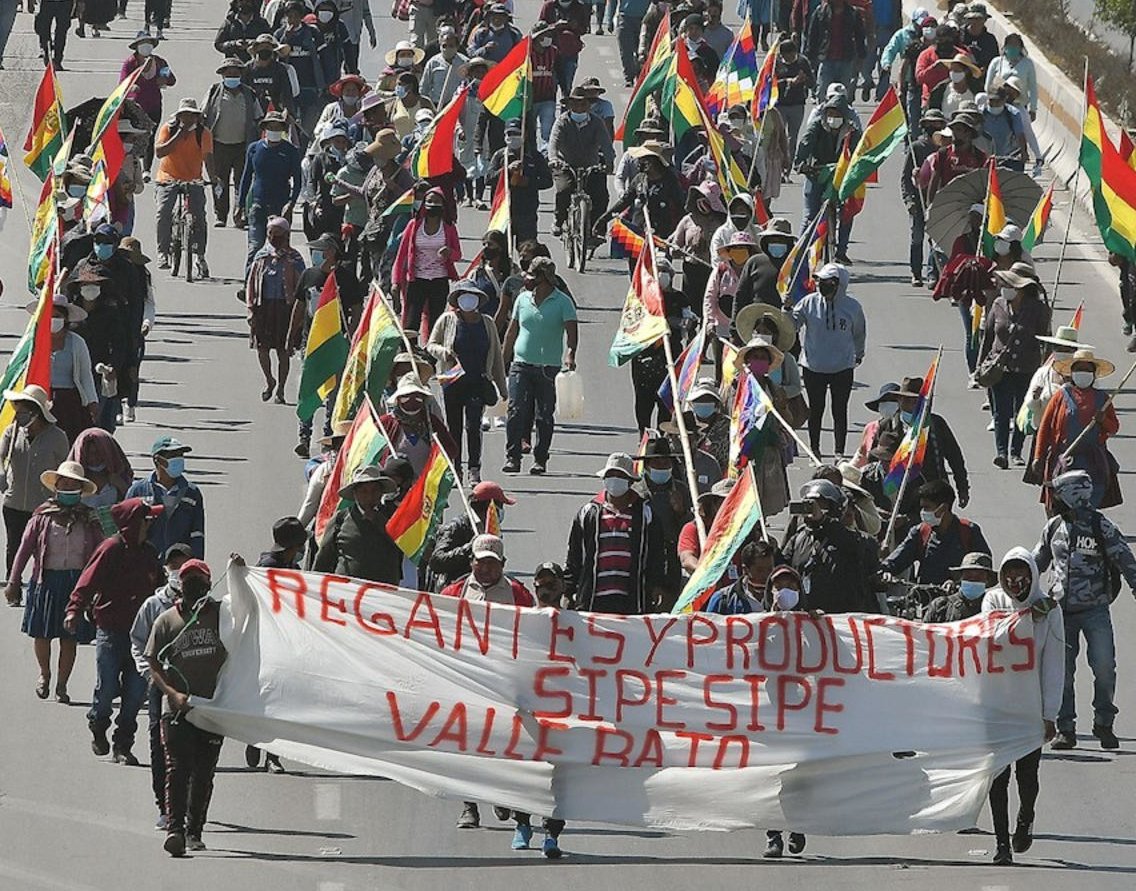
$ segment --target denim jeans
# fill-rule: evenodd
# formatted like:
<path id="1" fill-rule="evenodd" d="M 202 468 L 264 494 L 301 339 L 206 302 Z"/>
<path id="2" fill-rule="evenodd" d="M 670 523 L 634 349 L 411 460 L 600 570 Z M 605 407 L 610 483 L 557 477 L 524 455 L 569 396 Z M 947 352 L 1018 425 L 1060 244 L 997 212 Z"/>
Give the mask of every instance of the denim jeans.
<path id="1" fill-rule="evenodd" d="M 150 683 L 147 694 L 148 705 L 150 760 L 152 787 L 156 805 L 160 813 L 165 814 L 165 785 L 166 781 L 165 758 L 161 738 L 161 720 L 164 695 L 155 684 Z"/>
<path id="2" fill-rule="evenodd" d="M 323 404 L 325 412 L 323 431 L 323 436 L 331 436 L 333 431 L 331 420 L 334 407 L 338 392 L 338 385 L 328 396 Z M 298 428 L 299 442 L 310 443 L 314 428 L 314 413 L 311 419 L 299 422 Z"/>
<path id="3" fill-rule="evenodd" d="M 96 679 L 92 705 L 86 716 L 92 729 L 105 730 L 110 727 L 113 700 L 122 696 L 113 739 L 114 745 L 122 751 L 132 748 L 137 727 L 137 716 L 146 695 L 146 682 L 138 672 L 132 653 L 129 632 L 98 629 L 95 640 Z"/>
<path id="4" fill-rule="evenodd" d="M 617 26 L 617 38 L 622 69 L 625 78 L 633 79 L 637 77 L 641 67 L 638 58 L 638 44 L 642 23 L 642 17 L 631 17 L 620 14 Z"/>
<path id="5" fill-rule="evenodd" d="M 534 423 L 536 427 L 536 441 L 533 445 L 533 455 L 536 463 L 547 464 L 554 427 L 554 415 L 556 407 L 555 379 L 559 370 L 559 366 L 541 366 L 515 361 L 511 365 L 508 379 L 509 401 L 506 429 L 506 459 L 512 462 L 521 462 L 522 441 L 530 436 Z"/>
<path id="6" fill-rule="evenodd" d="M 117 426 L 117 416 L 122 412 L 122 396 L 111 397 L 99 395 L 99 413 L 96 425 L 113 435 Z"/>
<path id="7" fill-rule="evenodd" d="M 1015 419 L 1027 392 L 1032 375 L 1028 372 L 1006 372 L 998 383 L 991 388 L 991 404 L 995 427 L 994 434 L 997 454 L 1004 456 L 1008 454 L 1021 456 L 1026 434 L 1016 426 Z"/>
<path id="8" fill-rule="evenodd" d="M 824 199 L 825 189 L 810 177 L 804 177 L 803 187 L 804 216 L 801 229 L 802 234 L 816 216 L 819 211 Z"/>
<path id="9" fill-rule="evenodd" d="M 556 100 L 546 101 L 533 103 L 533 112 L 538 123 L 536 134 L 538 151 L 543 153 L 547 147 L 556 114 Z"/>
<path id="10" fill-rule="evenodd" d="M 841 83 L 845 85 L 851 100 L 857 74 L 855 63 L 850 60 L 822 60 L 818 68 L 816 94 L 818 101 L 823 104 L 828 88 L 832 83 Z"/>
<path id="11" fill-rule="evenodd" d="M 462 460 L 463 427 L 468 445 L 467 466 L 469 470 L 480 470 L 482 454 L 482 436 L 481 419 L 484 406 L 481 389 L 485 380 L 483 376 L 467 372 L 463 378 L 453 383 L 442 393 L 445 409 L 446 425 L 457 446 L 457 452 L 454 457 L 455 465 L 460 468 Z"/>
<path id="12" fill-rule="evenodd" d="M 977 360 L 981 339 L 981 334 L 977 337 L 972 336 L 974 307 L 959 303 L 958 307 L 964 330 L 964 352 L 969 372 L 973 373 L 977 365 Z"/>
<path id="13" fill-rule="evenodd" d="M 1065 682 L 1062 705 L 1057 718 L 1058 731 L 1073 733 L 1076 725 L 1075 674 L 1080 648 L 1080 636 L 1084 636 L 1086 642 L 1088 662 L 1094 677 L 1094 725 L 1111 728 L 1118 710 L 1114 703 L 1116 680 L 1115 646 L 1109 605 L 1104 604 L 1079 611 L 1064 613 L 1066 652 Z"/>
<path id="14" fill-rule="evenodd" d="M 777 108 L 781 115 L 785 124 L 790 148 L 789 159 L 795 158 L 799 133 L 805 116 L 805 104 L 795 105 L 782 105 L 778 104 Z"/>
<path id="15" fill-rule="evenodd" d="M 613 22 L 617 4 L 616 0 L 594 0 L 596 26 L 604 25 L 610 33 L 613 28 Z"/>
<path id="16" fill-rule="evenodd" d="M 557 56 L 554 65 L 554 71 L 558 85 L 563 96 L 568 96 L 571 92 L 579 61 L 579 55 L 572 56 Z"/>

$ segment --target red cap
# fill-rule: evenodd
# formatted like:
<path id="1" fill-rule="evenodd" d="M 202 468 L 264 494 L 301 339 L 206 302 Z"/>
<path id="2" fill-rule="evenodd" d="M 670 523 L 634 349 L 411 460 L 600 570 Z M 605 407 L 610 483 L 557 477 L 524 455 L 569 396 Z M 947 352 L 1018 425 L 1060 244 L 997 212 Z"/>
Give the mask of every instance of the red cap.
<path id="1" fill-rule="evenodd" d="M 516 503 L 515 500 L 507 495 L 498 483 L 490 481 L 483 481 L 474 486 L 471 495 L 471 501 L 480 502 L 487 502 L 491 501 L 503 504 L 512 505 Z"/>
<path id="2" fill-rule="evenodd" d="M 209 567 L 205 561 L 195 558 L 187 561 L 182 565 L 179 571 L 179 578 L 184 581 L 189 574 L 196 573 L 202 575 L 207 581 L 211 582 L 211 572 Z"/>

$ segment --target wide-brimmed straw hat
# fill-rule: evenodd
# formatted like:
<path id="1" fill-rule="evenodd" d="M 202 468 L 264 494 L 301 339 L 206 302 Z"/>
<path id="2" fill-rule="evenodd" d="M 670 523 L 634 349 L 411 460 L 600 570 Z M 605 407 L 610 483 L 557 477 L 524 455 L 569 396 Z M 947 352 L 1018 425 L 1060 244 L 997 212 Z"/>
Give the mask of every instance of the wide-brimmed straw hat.
<path id="1" fill-rule="evenodd" d="M 755 334 L 749 340 L 737 353 L 736 362 L 739 368 L 744 367 L 749 353 L 758 349 L 764 349 L 770 354 L 771 360 L 770 372 L 780 367 L 784 359 L 784 354 L 769 336 L 761 334 Z"/>
<path id="2" fill-rule="evenodd" d="M 650 139 L 628 150 L 628 155 L 635 160 L 647 157 L 653 157 L 665 165 L 670 165 L 672 148 L 669 144 L 658 140 Z"/>
<path id="3" fill-rule="evenodd" d="M 408 40 L 402 40 L 397 43 L 396 46 L 385 54 L 384 59 L 387 65 L 393 67 L 399 53 L 409 52 L 413 53 L 415 66 L 420 65 L 423 61 L 425 57 L 425 51 L 420 48 L 416 47 Z"/>
<path id="4" fill-rule="evenodd" d="M 1071 350 L 1084 349 L 1090 350 L 1095 349 L 1093 345 L 1079 341 L 1079 330 L 1072 326 L 1059 326 L 1053 336 L 1035 335 L 1038 341 L 1054 346 L 1067 348 Z"/>
<path id="5" fill-rule="evenodd" d="M 366 146 L 365 151 L 377 164 L 382 164 L 393 160 L 401 150 L 401 144 L 394 129 L 386 128 L 379 131 L 372 142 Z"/>
<path id="6" fill-rule="evenodd" d="M 601 470 L 596 472 L 596 477 L 605 477 L 609 474 L 618 474 L 633 482 L 641 480 L 640 475 L 635 472 L 634 462 L 630 455 L 623 453 L 611 453 Z"/>
<path id="7" fill-rule="evenodd" d="M 57 469 L 43 472 L 40 477 L 41 483 L 52 492 L 56 492 L 59 479 L 64 478 L 81 483 L 81 495 L 86 496 L 93 495 L 97 490 L 97 485 L 85 477 L 83 467 L 79 462 L 71 461 L 63 461 Z"/>
<path id="8" fill-rule="evenodd" d="M 387 494 L 393 492 L 398 488 L 398 484 L 393 478 L 386 474 L 382 468 L 374 465 L 367 465 L 356 470 L 353 474 L 349 483 L 340 487 L 339 495 L 343 498 L 352 499 L 356 487 L 368 483 L 379 483 Z"/>
<path id="9" fill-rule="evenodd" d="M 735 321 L 738 334 L 743 342 L 748 342 L 753 336 L 756 328 L 765 318 L 770 320 L 777 326 L 776 346 L 783 352 L 790 350 L 796 339 L 797 330 L 791 316 L 786 312 L 769 304 L 752 302 L 738 311 Z"/>
<path id="10" fill-rule="evenodd" d="M 324 447 L 332 445 L 335 439 L 342 439 L 346 437 L 352 426 L 352 421 L 348 420 L 335 421 L 332 427 L 332 434 L 318 438 L 318 443 Z"/>
<path id="11" fill-rule="evenodd" d="M 1054 361 L 1053 368 L 1059 373 L 1067 377 L 1071 375 L 1074 365 L 1090 363 L 1094 365 L 1097 377 L 1106 377 L 1115 372 L 1115 365 L 1110 361 L 1095 356 L 1092 350 L 1083 347 L 1076 350 L 1069 356 L 1065 356 Z"/>
<path id="12" fill-rule="evenodd" d="M 978 67 L 970 56 L 963 53 L 957 53 L 954 57 L 947 59 L 939 58 L 934 63 L 948 67 L 952 64 L 958 63 L 968 68 L 975 77 L 979 77 L 982 73 L 980 68 Z"/>
<path id="13" fill-rule="evenodd" d="M 1035 269 L 1031 264 L 1019 261 L 1013 264 L 1008 270 L 995 270 L 994 275 L 999 281 L 1008 286 L 1018 289 L 1026 287 L 1032 284 L 1039 284 L 1040 280 Z"/>
<path id="14" fill-rule="evenodd" d="M 81 307 L 76 304 L 67 301 L 61 292 L 53 301 L 52 307 L 53 311 L 57 309 L 64 309 L 68 315 L 66 320 L 68 324 L 77 324 L 83 321 L 88 317 L 88 313 Z M 27 303 L 24 308 L 30 314 L 34 314 L 38 308 L 39 304 L 39 300 L 34 300 Z"/>
<path id="15" fill-rule="evenodd" d="M 415 395 L 419 395 L 425 397 L 429 397 L 433 394 L 421 381 L 418 374 L 410 372 L 400 377 L 393 395 L 396 400 L 402 396 Z"/>
<path id="16" fill-rule="evenodd" d="M 40 386 L 33 384 L 29 384 L 21 391 L 9 389 L 3 391 L 3 398 L 10 402 L 27 402 L 36 405 L 47 422 L 55 423 L 56 419 L 51 410 L 51 403 L 45 390 Z"/>

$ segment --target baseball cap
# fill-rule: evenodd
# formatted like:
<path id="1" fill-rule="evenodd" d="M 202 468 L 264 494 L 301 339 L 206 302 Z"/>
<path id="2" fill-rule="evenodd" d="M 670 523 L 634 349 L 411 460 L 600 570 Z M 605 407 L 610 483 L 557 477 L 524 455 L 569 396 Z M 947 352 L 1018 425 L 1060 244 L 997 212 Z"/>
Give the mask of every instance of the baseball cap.
<path id="1" fill-rule="evenodd" d="M 160 454 L 184 454 L 192 451 L 191 447 L 185 445 L 175 438 L 169 435 L 157 438 L 154 442 L 151 448 L 151 456 L 154 457 Z"/>
<path id="2" fill-rule="evenodd" d="M 550 573 L 560 579 L 564 579 L 564 568 L 554 561 L 546 561 L 538 565 L 534 572 L 533 578 L 536 579 L 543 573 Z"/>
<path id="3" fill-rule="evenodd" d="M 512 505 L 516 503 L 515 499 L 506 494 L 499 483 L 491 481 L 482 481 L 474 486 L 470 498 L 471 502 L 485 502 L 492 501 L 501 504 Z"/>
<path id="4" fill-rule="evenodd" d="M 475 537 L 472 543 L 472 555 L 474 559 L 493 558 L 503 563 L 505 561 L 503 543 L 500 537 L 494 535 L 485 534 Z"/>

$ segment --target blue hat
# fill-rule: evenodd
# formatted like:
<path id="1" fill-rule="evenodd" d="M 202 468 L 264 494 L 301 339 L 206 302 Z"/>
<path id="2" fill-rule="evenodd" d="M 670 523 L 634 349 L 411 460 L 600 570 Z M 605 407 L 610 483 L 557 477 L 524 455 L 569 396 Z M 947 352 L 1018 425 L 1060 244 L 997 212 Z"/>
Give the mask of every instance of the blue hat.
<path id="1" fill-rule="evenodd" d="M 159 454 L 172 455 L 184 454 L 192 451 L 191 447 L 185 445 L 175 438 L 167 435 L 158 438 L 153 444 L 151 448 L 151 456 L 156 458 Z"/>

